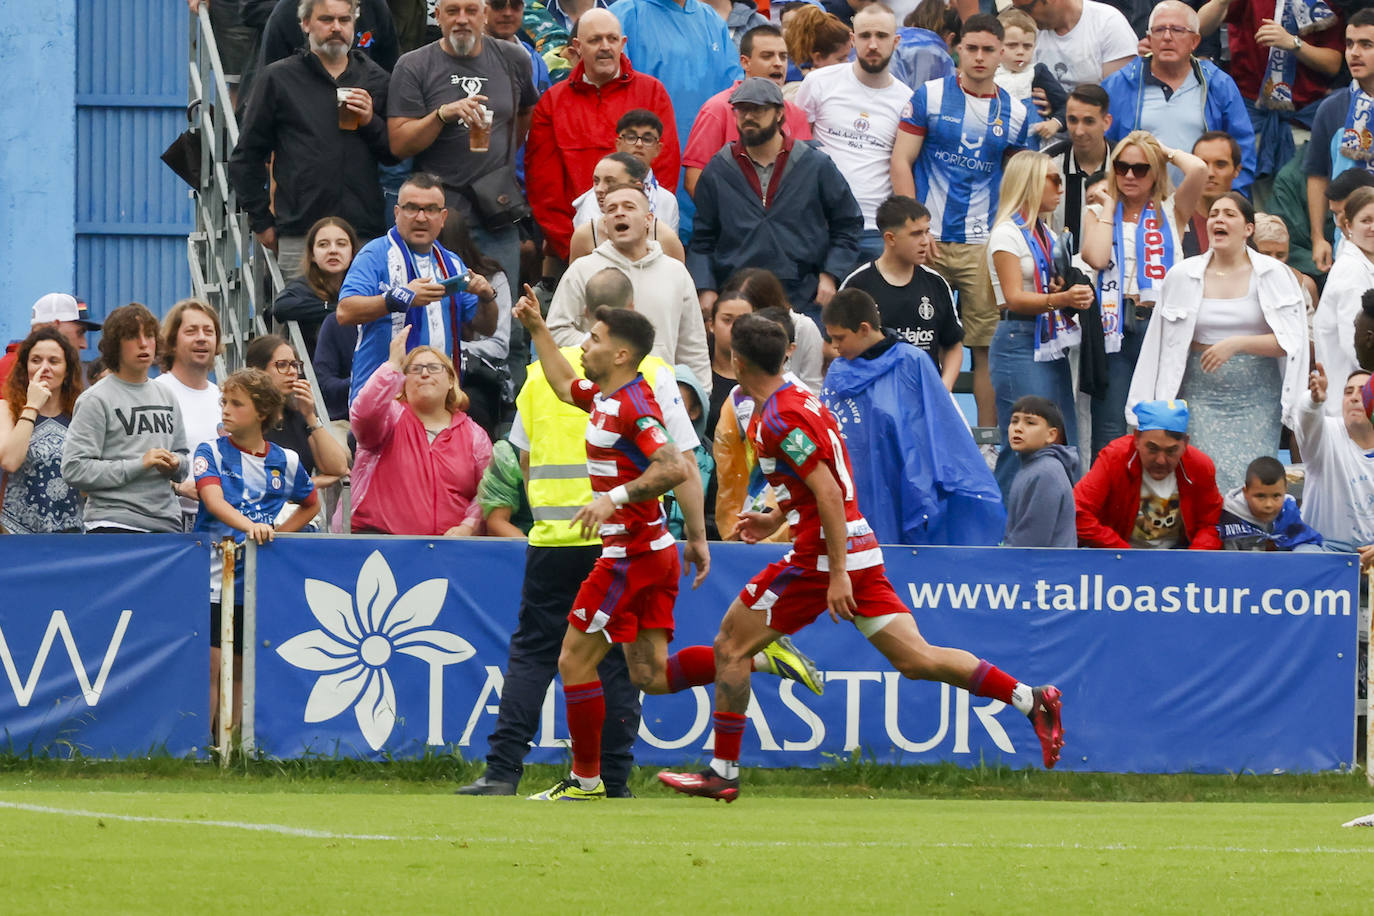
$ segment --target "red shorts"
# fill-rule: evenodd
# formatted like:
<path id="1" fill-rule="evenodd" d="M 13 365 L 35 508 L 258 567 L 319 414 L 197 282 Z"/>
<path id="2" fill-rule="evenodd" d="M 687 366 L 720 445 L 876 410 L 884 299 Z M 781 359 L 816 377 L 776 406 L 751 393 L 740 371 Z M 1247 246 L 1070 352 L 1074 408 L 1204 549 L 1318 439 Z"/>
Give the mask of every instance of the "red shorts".
<path id="1" fill-rule="evenodd" d="M 748 583 L 739 595 L 739 599 L 746 607 L 763 612 L 765 625 L 783 634 L 793 634 L 811 623 L 827 611 L 828 572 L 810 570 L 784 562 L 776 562 L 768 566 Z M 886 576 L 882 565 L 849 572 L 856 606 L 855 617 L 881 617 L 894 614 L 911 614 L 910 610 L 899 598 Z"/>
<path id="2" fill-rule="evenodd" d="M 616 559 L 600 557 L 579 590 L 568 618 L 572 627 L 584 633 L 603 633 L 611 643 L 634 642 L 641 630 L 664 629 L 671 642 L 674 628 L 673 609 L 678 592 L 681 569 L 678 550 L 674 547 Z"/>

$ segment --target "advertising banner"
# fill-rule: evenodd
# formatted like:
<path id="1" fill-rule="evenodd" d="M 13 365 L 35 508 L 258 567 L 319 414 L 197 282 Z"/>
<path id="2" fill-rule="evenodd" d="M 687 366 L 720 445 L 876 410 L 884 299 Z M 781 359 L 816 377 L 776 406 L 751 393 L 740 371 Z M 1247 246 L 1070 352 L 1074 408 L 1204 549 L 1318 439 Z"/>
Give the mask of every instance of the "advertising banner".
<path id="1" fill-rule="evenodd" d="M 187 535 L 110 536 L 31 535 L 0 538 L 0 713 L 0 748 L 6 753 L 65 757 L 77 753 L 98 758 L 165 753 L 180 756 L 204 746 L 209 741 L 209 548 L 203 540 Z"/>
<path id="2" fill-rule="evenodd" d="M 887 574 L 929 642 L 969 650 L 1029 684 L 1056 683 L 1064 692 L 1065 770 L 1131 772 L 1329 770 L 1351 765 L 1354 748 L 1358 576 L 1353 557 L 1340 555 L 887 547 Z M 255 604 L 248 620 L 255 658 L 255 740 L 262 752 L 283 758 L 309 754 L 401 757 L 454 748 L 467 759 L 483 758 L 497 714 L 510 637 L 518 612 L 525 546 L 510 540 L 284 537 L 256 552 Z M 1040 764 L 1039 745 L 1026 718 L 1004 704 L 938 683 L 905 681 L 850 625 L 823 617 L 794 638 L 826 674 L 823 697 L 795 683 L 756 673 L 743 754 L 748 765 L 813 767 L 858 751 L 883 763 Z M 676 606 L 676 647 L 710 643 L 729 602 L 761 567 L 783 554 L 783 547 L 712 544 L 712 574 L 697 592 L 685 581 Z M 699 688 L 678 695 L 646 697 L 636 759 L 641 764 L 678 765 L 711 757 L 711 691 Z M 555 679 L 528 761 L 557 763 L 567 758 L 561 685 Z"/>

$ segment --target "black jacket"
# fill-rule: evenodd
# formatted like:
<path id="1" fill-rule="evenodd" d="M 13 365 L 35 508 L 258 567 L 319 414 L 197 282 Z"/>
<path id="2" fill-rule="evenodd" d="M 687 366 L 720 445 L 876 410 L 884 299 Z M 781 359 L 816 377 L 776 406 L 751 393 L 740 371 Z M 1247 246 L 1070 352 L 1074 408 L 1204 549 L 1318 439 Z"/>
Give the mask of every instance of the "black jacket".
<path id="1" fill-rule="evenodd" d="M 302 334 L 306 350 L 313 354 L 316 348 L 317 339 L 322 322 L 338 304 L 327 302 L 316 293 L 304 276 L 299 276 L 290 281 L 269 307 L 268 316 L 276 322 L 296 321 Z"/>
<path id="2" fill-rule="evenodd" d="M 324 320 L 321 326 L 313 357 L 313 363 L 322 396 L 331 420 L 348 419 L 352 364 L 359 328 L 355 325 L 342 326 L 338 324 L 336 314 L 332 311 Z"/>
<path id="3" fill-rule="evenodd" d="M 375 238 L 386 230 L 383 199 L 377 171 L 378 161 L 394 165 L 387 136 L 385 111 L 389 74 L 355 49 L 336 84 L 315 55 L 305 50 L 269 66 L 257 79 L 243 122 L 239 141 L 229 161 L 229 177 L 256 233 L 275 226 L 279 235 L 303 236 L 320 217 L 339 216 L 350 222 L 363 240 Z M 338 128 L 336 89 L 343 87 L 364 87 L 373 97 L 374 116 L 368 125 L 352 132 Z M 276 154 L 273 170 L 276 181 L 275 218 L 269 208 L 267 159 Z"/>
<path id="4" fill-rule="evenodd" d="M 362 51 L 389 73 L 400 56 L 399 41 L 393 17 L 386 0 L 362 0 L 355 26 L 355 40 L 354 49 Z M 264 26 L 261 49 L 260 69 L 291 55 L 296 51 L 308 47 L 298 14 L 299 0 L 279 0 Z"/>

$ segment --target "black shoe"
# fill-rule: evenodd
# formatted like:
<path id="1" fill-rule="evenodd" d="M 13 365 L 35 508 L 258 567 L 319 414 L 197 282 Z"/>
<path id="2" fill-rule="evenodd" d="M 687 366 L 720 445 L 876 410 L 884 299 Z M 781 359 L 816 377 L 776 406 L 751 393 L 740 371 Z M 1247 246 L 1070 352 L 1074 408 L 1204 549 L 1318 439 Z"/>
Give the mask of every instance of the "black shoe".
<path id="1" fill-rule="evenodd" d="M 454 794 L 472 796 L 514 796 L 516 792 L 516 785 L 511 782 L 502 781 L 493 779 L 487 775 L 483 775 L 475 781 L 456 790 Z"/>
<path id="2" fill-rule="evenodd" d="M 606 784 L 606 793 L 608 798 L 633 798 L 635 797 L 627 785 L 616 785 Z"/>

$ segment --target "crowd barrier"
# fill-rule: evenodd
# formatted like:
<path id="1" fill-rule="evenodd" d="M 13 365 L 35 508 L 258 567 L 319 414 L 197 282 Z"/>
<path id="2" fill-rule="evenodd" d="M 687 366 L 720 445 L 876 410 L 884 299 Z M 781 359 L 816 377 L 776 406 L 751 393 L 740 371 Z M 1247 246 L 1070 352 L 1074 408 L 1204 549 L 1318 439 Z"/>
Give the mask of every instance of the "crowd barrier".
<path id="1" fill-rule="evenodd" d="M 1330 554 L 1262 554 L 887 547 L 887 573 L 931 642 L 968 648 L 1030 683 L 1056 682 L 1065 692 L 1066 770 L 1125 772 L 1330 771 L 1354 763 L 1359 599 L 1354 558 Z M 469 760 L 484 756 L 497 713 L 510 632 L 517 616 L 525 546 L 517 541 L 289 535 L 245 552 L 243 743 L 268 756 L 338 755 L 382 759 L 456 750 Z M 0 715 L 11 751 L 62 755 L 68 747 L 97 756 L 196 751 L 207 743 L 208 544 L 192 536 L 54 537 L 0 538 L 0 656 L 10 688 L 0 685 Z M 1039 765 L 1039 746 L 1025 718 L 1002 704 L 946 686 L 900 679 L 850 625 L 822 619 L 796 637 L 825 673 L 824 696 L 761 674 L 755 678 L 743 759 L 760 766 L 817 766 L 858 749 L 880 762 Z M 756 570 L 782 553 L 780 546 L 713 545 L 711 575 L 697 592 L 684 585 L 676 610 L 676 646 L 710 642 L 727 604 Z M 675 696 L 646 698 L 636 757 L 640 763 L 673 765 L 710 756 L 711 692 L 698 688 Z M 528 760 L 560 763 L 567 755 L 561 690 L 555 680 Z"/>

